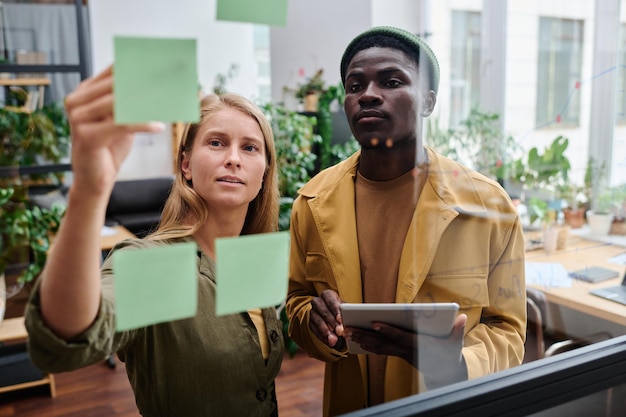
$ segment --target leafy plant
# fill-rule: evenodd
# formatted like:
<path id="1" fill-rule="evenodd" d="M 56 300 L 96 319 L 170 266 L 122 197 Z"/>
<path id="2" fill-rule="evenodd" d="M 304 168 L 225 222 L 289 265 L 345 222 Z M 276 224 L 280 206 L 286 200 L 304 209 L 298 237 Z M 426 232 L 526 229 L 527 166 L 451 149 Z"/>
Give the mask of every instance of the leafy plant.
<path id="1" fill-rule="evenodd" d="M 213 87 L 213 92 L 217 95 L 223 94 L 227 92 L 226 85 L 228 82 L 235 78 L 238 73 L 239 69 L 239 65 L 235 63 L 232 63 L 225 74 L 221 73 L 217 73 Z"/>
<path id="2" fill-rule="evenodd" d="M 316 121 L 315 117 L 309 117 L 290 110 L 279 104 L 267 103 L 261 107 L 272 126 L 274 134 L 279 175 L 279 188 L 281 199 L 279 226 L 280 230 L 288 230 L 292 204 L 297 192 L 310 178 L 310 174 L 313 170 L 315 161 L 317 157 L 312 151 L 313 145 L 322 139 L 314 132 Z"/>
<path id="3" fill-rule="evenodd" d="M 321 94 L 325 90 L 324 85 L 325 85 L 324 81 L 322 77 L 323 73 L 323 69 L 319 69 L 312 77 L 308 78 L 306 82 L 298 85 L 295 91 L 295 97 L 301 100 L 306 96 L 310 94 Z"/>
<path id="4" fill-rule="evenodd" d="M 23 166 L 38 165 L 43 162 L 58 163 L 68 156 L 70 144 L 69 124 L 62 108 L 56 104 L 50 104 L 41 109 L 36 110 L 31 113 L 13 110 L 6 108 L 0 108 L 0 166 Z"/>
<path id="5" fill-rule="evenodd" d="M 46 261 L 52 234 L 56 233 L 65 210 L 62 205 L 53 205 L 51 209 L 40 208 L 36 206 L 29 208 L 25 189 L 21 187 L 7 186 L 0 188 L 0 274 L 4 273 L 7 265 L 26 261 L 28 265 L 18 278 L 18 282 L 24 283 L 32 281 L 41 272 Z"/>
<path id="6" fill-rule="evenodd" d="M 428 122 L 428 143 L 440 153 L 472 167 L 476 170 L 494 179 L 503 179 L 512 178 L 519 166 L 515 156 L 522 150 L 512 136 L 506 136 L 501 133 L 499 115 L 482 111 L 477 108 L 473 108 L 467 118 L 460 122 L 459 126 L 455 128 L 441 128 L 437 120 Z"/>
<path id="7" fill-rule="evenodd" d="M 560 135 L 554 139 L 550 145 L 544 148 L 543 153 L 540 153 L 537 147 L 533 147 L 528 154 L 528 170 L 526 179 L 527 183 L 531 183 L 543 188 L 551 187 L 553 188 L 568 182 L 569 171 L 571 166 L 569 160 L 564 154 L 569 144 L 569 140 L 565 137 Z"/>
<path id="8" fill-rule="evenodd" d="M 333 154 L 332 137 L 332 124 L 331 105 L 336 99 L 341 106 L 345 98 L 345 92 L 341 83 L 337 85 L 329 87 L 321 92 L 318 105 L 317 122 L 318 130 L 321 140 L 319 148 L 320 160 L 319 168 L 323 169 L 334 164 L 338 161 Z"/>

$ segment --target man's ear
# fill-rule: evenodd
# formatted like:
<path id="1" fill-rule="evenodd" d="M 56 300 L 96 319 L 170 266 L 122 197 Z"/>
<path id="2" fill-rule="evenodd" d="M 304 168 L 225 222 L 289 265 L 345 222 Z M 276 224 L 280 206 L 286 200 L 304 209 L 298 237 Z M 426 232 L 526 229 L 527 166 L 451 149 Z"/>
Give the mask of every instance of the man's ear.
<path id="1" fill-rule="evenodd" d="M 429 90 L 425 96 L 423 100 L 423 104 L 421 114 L 422 117 L 428 117 L 433 112 L 436 102 L 437 98 L 435 93 L 433 90 Z"/>
<path id="2" fill-rule="evenodd" d="M 187 152 L 183 152 L 181 156 L 182 159 L 181 164 L 181 170 L 184 177 L 188 181 L 192 179 L 191 171 L 190 166 L 190 161 L 189 156 Z"/>

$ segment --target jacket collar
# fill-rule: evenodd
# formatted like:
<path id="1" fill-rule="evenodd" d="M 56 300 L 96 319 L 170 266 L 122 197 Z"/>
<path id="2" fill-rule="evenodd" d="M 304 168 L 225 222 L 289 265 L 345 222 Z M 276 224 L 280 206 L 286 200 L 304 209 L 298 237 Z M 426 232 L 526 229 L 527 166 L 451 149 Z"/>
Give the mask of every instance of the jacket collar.
<path id="1" fill-rule="evenodd" d="M 429 173 L 412 219 L 401 256 L 396 296 L 396 303 L 407 303 L 412 302 L 425 279 L 435 256 L 443 233 L 450 223 L 460 214 L 468 214 L 474 216 L 487 216 L 487 209 L 475 185 L 475 180 L 485 180 L 474 172 L 451 160 L 439 155 L 427 147 L 429 166 Z M 339 294 L 345 302 L 362 302 L 362 289 L 355 215 L 355 190 L 354 183 L 360 155 L 359 151 L 352 156 L 309 181 L 298 193 L 306 197 L 334 275 Z M 465 188 L 459 189 L 458 184 L 464 184 Z"/>

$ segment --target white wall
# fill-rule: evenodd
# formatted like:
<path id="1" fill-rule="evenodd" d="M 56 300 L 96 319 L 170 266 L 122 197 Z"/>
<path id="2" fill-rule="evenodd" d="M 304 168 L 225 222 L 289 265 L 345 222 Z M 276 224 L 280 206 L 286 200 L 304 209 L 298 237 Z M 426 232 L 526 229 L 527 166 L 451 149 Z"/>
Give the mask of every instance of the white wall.
<path id="1" fill-rule="evenodd" d="M 272 87 L 272 99 L 276 102 L 283 102 L 291 108 L 296 109 L 297 103 L 292 92 L 284 92 L 282 87 L 294 88 L 322 67 L 323 77 L 328 85 L 334 85 L 340 82 L 340 60 L 344 50 L 351 39 L 362 31 L 370 27 L 372 21 L 370 0 L 290 0 L 287 18 L 287 25 L 283 27 L 272 27 L 270 31 Z M 304 77 L 299 75 L 300 68 L 304 69 Z"/>
<path id="2" fill-rule="evenodd" d="M 91 0 L 89 4 L 92 35 L 92 54 L 94 73 L 98 72 L 113 62 L 113 37 L 117 35 L 161 37 L 196 38 L 198 47 L 198 64 L 199 82 L 205 91 L 209 92 L 214 85 L 216 74 L 225 74 L 232 63 L 237 63 L 239 67 L 238 75 L 227 85 L 229 91 L 236 92 L 253 99 L 256 92 L 256 64 L 254 54 L 253 25 L 246 23 L 216 21 L 216 0 L 99 0 Z M 121 169 L 119 177 L 125 179 L 149 177 L 172 174 L 171 132 L 165 132 L 159 135 L 140 136 Z"/>

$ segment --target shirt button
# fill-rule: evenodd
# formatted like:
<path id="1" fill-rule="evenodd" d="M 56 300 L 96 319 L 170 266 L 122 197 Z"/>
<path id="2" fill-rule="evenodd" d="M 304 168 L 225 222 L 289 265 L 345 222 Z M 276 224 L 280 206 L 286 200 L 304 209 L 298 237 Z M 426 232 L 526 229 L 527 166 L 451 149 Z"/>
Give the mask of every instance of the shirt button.
<path id="1" fill-rule="evenodd" d="M 256 391 L 256 399 L 259 401 L 264 401 L 267 397 L 267 393 L 265 389 L 264 389 L 261 388 Z"/>
<path id="2" fill-rule="evenodd" d="M 276 343 L 279 339 L 278 331 L 277 333 L 274 329 L 270 332 L 270 338 L 273 343 Z"/>

